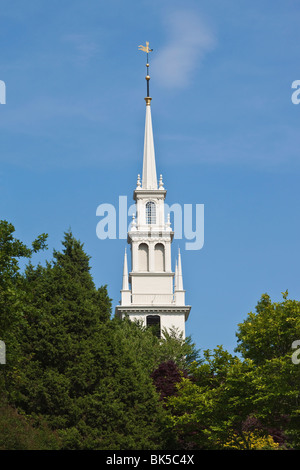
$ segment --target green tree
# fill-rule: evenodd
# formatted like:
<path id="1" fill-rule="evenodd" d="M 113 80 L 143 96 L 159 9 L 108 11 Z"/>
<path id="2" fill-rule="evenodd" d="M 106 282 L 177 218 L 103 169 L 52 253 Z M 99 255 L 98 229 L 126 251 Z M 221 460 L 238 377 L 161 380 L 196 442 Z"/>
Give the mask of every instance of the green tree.
<path id="1" fill-rule="evenodd" d="M 235 351 L 242 354 L 242 359 L 231 355 L 219 347 L 212 352 L 204 351 L 204 362 L 191 370 L 193 380 L 185 377 L 178 386 L 178 394 L 170 397 L 167 403 L 170 413 L 167 417 L 167 425 L 178 435 L 178 440 L 184 448 L 230 448 L 241 449 L 268 448 L 277 449 L 279 444 L 284 448 L 300 448 L 299 399 L 300 365 L 292 361 L 292 343 L 300 338 L 299 317 L 300 310 L 298 301 L 288 299 L 286 292 L 281 303 L 272 303 L 268 295 L 264 294 L 258 303 L 255 314 L 251 312 L 243 323 L 238 326 L 238 345 Z"/>
<path id="2" fill-rule="evenodd" d="M 300 301 L 288 299 L 288 292 L 283 292 L 283 302 L 272 302 L 268 294 L 263 294 L 256 307 L 256 313 L 250 312 L 244 322 L 238 325 L 237 337 L 238 341 L 237 352 L 241 353 L 244 358 L 251 359 L 256 367 L 257 374 L 260 378 L 260 395 L 257 399 L 257 405 L 260 409 L 265 411 L 265 418 L 270 424 L 284 431 L 293 448 L 300 448 L 300 410 L 299 401 L 300 365 L 292 361 L 293 352 L 292 344 L 300 339 Z"/>
<path id="3" fill-rule="evenodd" d="M 167 401 L 167 406 L 171 414 L 167 419 L 168 424 L 177 434 L 178 440 L 185 449 L 193 448 L 202 449 L 209 449 L 222 448 L 222 443 L 232 437 L 238 436 L 244 438 L 243 427 L 244 422 L 252 410 L 251 395 L 249 387 L 249 370 L 248 365 L 244 364 L 237 358 L 224 351 L 222 347 L 218 347 L 212 353 L 208 350 L 204 351 L 204 362 L 200 365 L 195 364 L 192 378 L 183 378 L 178 387 L 178 393 Z"/>
<path id="4" fill-rule="evenodd" d="M 32 422 L 21 415 L 11 406 L 7 402 L 3 395 L 0 395 L 0 450 L 58 450 L 60 447 L 60 441 L 56 433 L 52 431 L 44 424 L 38 428 L 34 427 Z"/>
<path id="5" fill-rule="evenodd" d="M 23 258 L 28 259 L 35 253 L 46 248 L 46 243 L 47 235 L 43 234 L 39 236 L 32 243 L 30 248 L 14 236 L 15 229 L 13 225 L 5 220 L 1 220 L 0 223 L 0 339 L 6 343 L 6 365 L 1 365 L 0 376 L 0 389 L 4 387 L 4 383 L 11 383 L 19 373 L 19 365 L 21 358 L 21 330 L 27 322 L 24 313 L 25 293 L 22 287 L 21 276 L 19 264 L 19 260 Z"/>
<path id="6" fill-rule="evenodd" d="M 193 378 L 183 378 L 178 387 L 177 395 L 170 397 L 167 402 L 167 407 L 170 412 L 165 421 L 177 436 L 179 444 L 185 449 L 243 449 L 247 450 L 257 448 L 278 448 L 267 427 L 262 425 L 264 419 L 270 416 L 271 410 L 258 405 L 257 401 L 262 395 L 260 389 L 262 382 L 261 377 L 257 372 L 252 361 L 248 360 L 243 361 L 219 347 L 212 351 L 204 351 L 205 361 L 199 366 L 195 366 Z"/>
<path id="7" fill-rule="evenodd" d="M 291 358 L 293 341 L 300 339 L 300 302 L 295 300 L 288 299 L 288 292 L 283 292 L 283 302 L 272 302 L 268 294 L 263 294 L 256 307 L 256 312 L 250 312 L 244 322 L 238 325 L 236 353 L 237 351 L 245 358 L 250 358 L 257 365 L 264 364 L 266 360 L 272 360 L 276 358 L 281 358 L 287 355 Z"/>
<path id="8" fill-rule="evenodd" d="M 23 275 L 19 271 L 18 258 L 25 257 L 30 258 L 34 252 L 45 247 L 46 235 L 41 235 L 29 248 L 13 237 L 13 226 L 4 222 L 1 226 L 1 284 L 0 301 L 3 338 L 9 345 L 10 353 L 9 366 L 5 366 L 6 391 L 10 404 L 17 407 L 21 414 L 20 418 L 9 404 L 2 407 L 4 417 L 0 424 L 7 428 L 3 448 L 11 447 L 18 448 L 38 447 L 45 448 L 60 445 L 65 449 L 156 449 L 173 447 L 173 434 L 164 427 L 165 410 L 151 378 L 151 373 L 164 361 L 172 360 L 179 368 L 187 370 L 199 355 L 189 337 L 185 341 L 175 332 L 164 332 L 164 340 L 159 340 L 152 331 L 128 320 L 111 319 L 111 302 L 105 285 L 96 289 L 90 271 L 90 258 L 84 251 L 83 244 L 74 238 L 70 231 L 65 234 L 61 251 L 54 250 L 53 259 L 44 266 L 28 264 Z M 10 431 L 13 426 L 14 422 L 20 438 Z M 45 422 L 51 429 L 49 433 L 44 431 Z M 32 421 L 36 430 L 31 433 Z M 57 433 L 53 441 L 52 429 Z M 28 429 L 28 440 L 24 437 Z"/>
<path id="9" fill-rule="evenodd" d="M 25 309 L 26 323 L 23 330 L 23 349 L 24 355 L 22 372 L 10 390 L 10 396 L 20 409 L 38 422 L 45 420 L 54 429 L 58 430 L 64 449 L 156 449 L 162 442 L 162 409 L 159 398 L 148 372 L 134 350 L 119 321 L 110 319 L 111 303 L 105 286 L 97 290 L 90 274 L 89 258 L 83 250 L 83 246 L 69 231 L 64 238 L 62 252 L 54 251 L 54 259 L 44 267 L 39 265 L 35 268 L 30 264 L 25 271 L 23 287 L 27 294 L 27 305 Z"/>
<path id="10" fill-rule="evenodd" d="M 119 324 L 121 334 L 124 336 L 124 341 L 128 340 L 128 345 L 135 353 L 137 358 L 149 375 L 162 363 L 169 361 L 173 361 L 180 369 L 188 371 L 192 363 L 200 361 L 200 351 L 197 349 L 190 336 L 183 339 L 182 334 L 175 329 L 168 330 L 163 330 L 161 339 L 158 338 L 152 328 L 148 328 L 140 322 L 131 321 L 126 316 Z"/>

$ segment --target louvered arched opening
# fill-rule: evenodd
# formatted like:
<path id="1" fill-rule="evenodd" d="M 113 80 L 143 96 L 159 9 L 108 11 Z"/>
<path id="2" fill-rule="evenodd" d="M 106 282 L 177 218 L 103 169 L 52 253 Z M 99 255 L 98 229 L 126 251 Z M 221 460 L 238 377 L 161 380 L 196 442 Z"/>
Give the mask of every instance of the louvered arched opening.
<path id="1" fill-rule="evenodd" d="M 155 245 L 155 271 L 165 271 L 165 248 L 163 244 L 161 243 L 159 243 Z"/>
<path id="2" fill-rule="evenodd" d="M 143 243 L 139 245 L 138 252 L 138 263 L 139 271 L 149 271 L 149 249 L 147 244 L 145 243 Z"/>

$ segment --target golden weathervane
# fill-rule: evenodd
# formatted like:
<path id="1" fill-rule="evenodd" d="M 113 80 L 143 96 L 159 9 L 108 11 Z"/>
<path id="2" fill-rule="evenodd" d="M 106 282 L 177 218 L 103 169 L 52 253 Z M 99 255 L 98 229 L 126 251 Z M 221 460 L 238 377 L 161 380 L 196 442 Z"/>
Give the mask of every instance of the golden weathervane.
<path id="1" fill-rule="evenodd" d="M 147 54 L 152 51 L 154 50 L 152 49 L 150 49 L 149 46 L 149 42 L 146 42 L 146 46 L 141 45 L 137 46 L 140 48 L 138 49 L 147 53 Z"/>

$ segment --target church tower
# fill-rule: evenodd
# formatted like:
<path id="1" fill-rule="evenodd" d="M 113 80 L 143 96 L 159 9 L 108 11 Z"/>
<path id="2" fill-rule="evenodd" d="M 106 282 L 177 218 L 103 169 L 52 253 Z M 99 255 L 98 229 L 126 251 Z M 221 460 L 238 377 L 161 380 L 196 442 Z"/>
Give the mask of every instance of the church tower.
<path id="1" fill-rule="evenodd" d="M 157 177 L 151 112 L 151 98 L 149 94 L 149 71 L 148 54 L 151 50 L 146 42 L 146 47 L 140 46 L 141 50 L 147 52 L 147 88 L 145 128 L 142 179 L 138 176 L 136 189 L 133 194 L 136 206 L 136 218 L 133 217 L 127 240 L 131 248 L 131 271 L 128 273 L 128 262 L 126 248 L 124 257 L 123 280 L 120 305 L 116 307 L 116 315 L 120 317 L 127 315 L 132 320 L 138 320 L 148 327 L 156 325 L 159 337 L 163 337 L 163 331 L 175 330 L 185 338 L 185 323 L 188 318 L 191 307 L 185 305 L 185 291 L 183 287 L 181 256 L 179 250 L 174 273 L 172 269 L 171 246 L 174 234 L 171 227 L 169 214 L 165 214 L 165 204 L 166 192 L 161 175 L 158 183 Z"/>

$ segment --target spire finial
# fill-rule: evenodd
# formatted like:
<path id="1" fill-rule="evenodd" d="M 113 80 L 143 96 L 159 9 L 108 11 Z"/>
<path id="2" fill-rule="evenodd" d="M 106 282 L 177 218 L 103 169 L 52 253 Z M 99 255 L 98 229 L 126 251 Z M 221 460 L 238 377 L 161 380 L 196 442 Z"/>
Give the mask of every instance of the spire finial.
<path id="1" fill-rule="evenodd" d="M 146 46 L 140 45 L 138 49 L 147 53 L 147 61 L 146 65 L 147 69 L 147 74 L 145 78 L 146 78 L 147 84 L 147 96 L 145 99 L 147 107 L 148 106 L 150 106 L 151 100 L 152 99 L 149 94 L 149 83 L 150 79 L 149 70 L 149 63 L 148 56 L 149 52 L 151 52 L 154 50 L 149 48 L 149 42 L 146 42 Z"/>
<path id="2" fill-rule="evenodd" d="M 162 190 L 164 189 L 163 178 L 162 177 L 162 173 L 160 176 L 159 185 L 159 189 Z"/>

